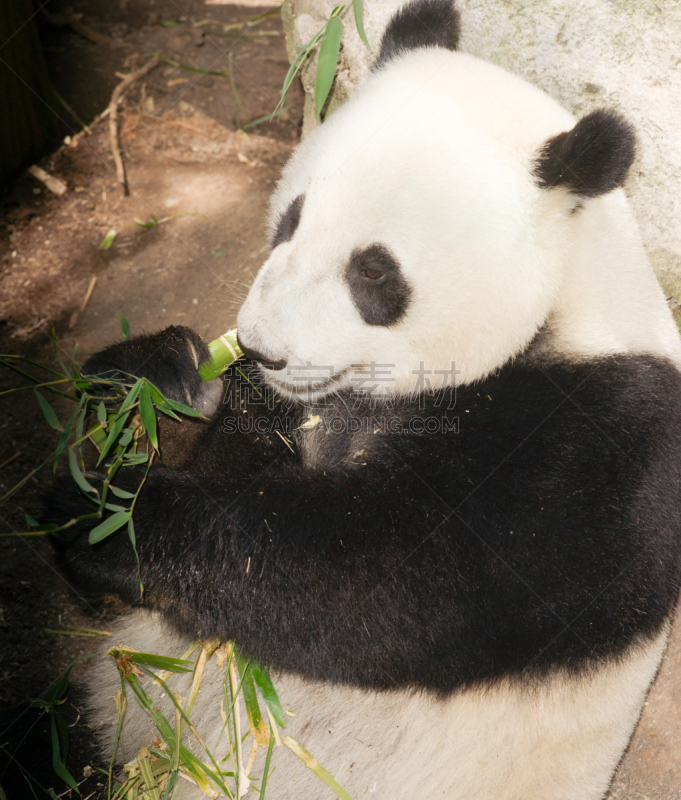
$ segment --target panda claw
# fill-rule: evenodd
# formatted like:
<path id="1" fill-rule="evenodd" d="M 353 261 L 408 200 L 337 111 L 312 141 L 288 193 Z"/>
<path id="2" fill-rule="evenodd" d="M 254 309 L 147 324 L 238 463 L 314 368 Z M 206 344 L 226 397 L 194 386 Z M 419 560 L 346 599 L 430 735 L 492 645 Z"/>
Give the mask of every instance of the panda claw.
<path id="1" fill-rule="evenodd" d="M 188 349 L 195 367 L 198 371 L 199 364 L 199 360 L 197 352 L 195 347 L 192 341 L 187 337 L 186 341 Z"/>

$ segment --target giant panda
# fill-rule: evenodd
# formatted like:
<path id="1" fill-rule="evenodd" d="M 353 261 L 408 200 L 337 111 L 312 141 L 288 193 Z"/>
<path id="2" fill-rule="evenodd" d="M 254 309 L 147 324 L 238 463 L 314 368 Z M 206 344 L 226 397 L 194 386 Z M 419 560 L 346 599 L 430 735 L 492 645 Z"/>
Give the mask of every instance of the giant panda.
<path id="1" fill-rule="evenodd" d="M 124 372 L 151 378 L 169 397 L 215 409 L 180 467 L 152 466 L 134 515 L 144 595 L 140 598 L 135 555 L 123 533 L 90 547 L 85 528 L 68 528 L 56 541 L 57 556 L 68 578 L 86 589 L 115 593 L 134 608 L 117 629 L 117 641 L 139 650 L 180 655 L 196 637 L 229 639 L 273 670 L 294 737 L 356 798 L 476 800 L 596 800 L 603 798 L 630 738 L 664 652 L 678 591 L 681 562 L 681 341 L 645 255 L 622 185 L 635 154 L 632 127 L 612 110 L 598 110 L 577 121 L 546 94 L 502 69 L 457 50 L 459 17 L 450 0 L 417 0 L 400 6 L 387 27 L 373 68 L 348 101 L 298 146 L 274 193 L 271 206 L 271 254 L 260 270 L 238 315 L 239 340 L 247 359 L 216 384 L 202 387 L 195 369 L 208 350 L 191 328 L 176 327 L 111 346 L 85 364 L 93 376 Z M 268 799 L 332 797 L 332 793 L 298 760 L 277 747 Z M 114 666 L 103 661 L 92 672 L 91 722 L 105 750 L 114 738 L 113 698 L 120 686 Z M 222 728 L 222 670 L 210 667 L 193 713 L 204 741 L 216 742 Z M 52 494 L 46 518 L 60 522 L 91 506 L 67 480 Z M 126 758 L 153 740 L 150 721 L 130 702 L 123 727 Z M 202 797 L 195 785 L 179 783 L 176 800 Z M 135 489 L 141 476 L 131 469 L 121 479 Z M 169 700 L 157 691 L 154 700 L 172 718 Z M 176 678 L 177 691 L 186 697 L 189 679 Z"/>

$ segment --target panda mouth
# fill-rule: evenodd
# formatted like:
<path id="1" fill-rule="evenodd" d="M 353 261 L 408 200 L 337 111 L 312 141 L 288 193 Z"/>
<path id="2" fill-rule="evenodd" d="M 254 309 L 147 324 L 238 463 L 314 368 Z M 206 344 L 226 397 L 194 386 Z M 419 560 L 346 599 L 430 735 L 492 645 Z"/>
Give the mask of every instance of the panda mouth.
<path id="1" fill-rule="evenodd" d="M 303 397 L 308 398 L 325 394 L 337 388 L 346 378 L 350 368 L 346 368 L 322 380 L 297 376 L 293 373 L 291 381 L 286 381 L 274 376 L 271 370 L 263 370 L 267 381 L 281 391 L 291 396 Z M 308 366 L 300 368 L 302 370 L 312 368 Z M 287 374 L 293 368 L 288 367 Z"/>

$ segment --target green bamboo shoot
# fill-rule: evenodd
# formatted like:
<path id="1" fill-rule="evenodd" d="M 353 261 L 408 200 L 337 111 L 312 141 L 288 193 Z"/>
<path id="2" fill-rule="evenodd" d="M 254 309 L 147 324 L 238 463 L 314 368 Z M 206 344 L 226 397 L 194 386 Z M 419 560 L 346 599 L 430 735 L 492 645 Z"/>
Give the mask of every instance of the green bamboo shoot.
<path id="1" fill-rule="evenodd" d="M 208 345 L 211 357 L 209 361 L 204 362 L 199 368 L 199 373 L 203 381 L 206 382 L 218 377 L 226 371 L 232 363 L 241 357 L 243 353 L 237 341 L 237 333 L 236 329 L 232 329 L 213 341 Z"/>

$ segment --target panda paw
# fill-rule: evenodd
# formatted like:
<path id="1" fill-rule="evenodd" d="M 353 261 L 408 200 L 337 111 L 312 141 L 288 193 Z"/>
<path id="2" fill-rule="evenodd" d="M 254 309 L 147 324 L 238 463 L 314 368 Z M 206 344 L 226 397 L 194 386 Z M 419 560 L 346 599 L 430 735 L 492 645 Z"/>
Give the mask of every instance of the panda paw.
<path id="1" fill-rule="evenodd" d="M 171 326 L 159 332 L 140 336 L 114 344 L 94 355 L 84 364 L 83 373 L 103 378 L 133 375 L 138 378 L 147 378 L 168 398 L 192 406 L 203 414 L 210 415 L 219 402 L 221 381 L 217 380 L 206 384 L 202 383 L 198 370 L 199 365 L 210 358 L 210 354 L 207 345 L 197 333 L 185 326 Z"/>
<path id="2" fill-rule="evenodd" d="M 42 525 L 68 526 L 50 535 L 58 565 L 69 580 L 82 590 L 92 594 L 115 593 L 133 602 L 138 594 L 136 575 L 136 557 L 124 527 L 112 533 L 93 546 L 89 541 L 90 532 L 106 518 L 92 518 L 71 522 L 97 512 L 98 506 L 80 490 L 68 474 L 57 478 L 51 489 L 43 498 Z M 106 472 L 86 473 L 87 480 L 101 496 Z M 133 489 L 134 480 L 126 481 L 125 489 Z M 122 486 L 120 480 L 116 480 L 116 484 Z"/>

